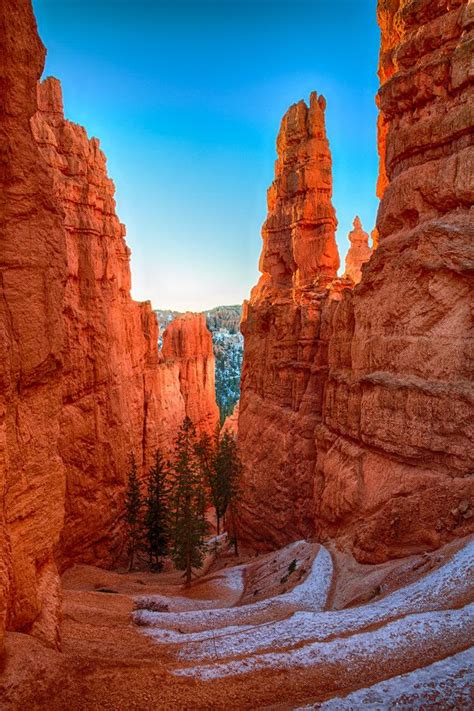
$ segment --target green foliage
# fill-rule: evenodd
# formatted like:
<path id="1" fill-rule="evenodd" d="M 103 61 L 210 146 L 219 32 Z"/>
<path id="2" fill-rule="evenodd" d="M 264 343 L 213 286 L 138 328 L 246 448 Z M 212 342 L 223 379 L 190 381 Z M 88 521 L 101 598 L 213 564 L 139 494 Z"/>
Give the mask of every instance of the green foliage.
<path id="1" fill-rule="evenodd" d="M 231 504 L 237 500 L 239 496 L 240 478 L 242 467 L 238 454 L 236 441 L 232 434 L 226 431 L 224 432 L 219 440 L 215 463 L 215 475 L 217 482 L 216 486 L 218 493 L 217 497 L 219 509 L 219 514 L 223 517 Z"/>
<path id="2" fill-rule="evenodd" d="M 145 531 L 145 546 L 148 553 L 151 566 L 162 570 L 162 559 L 168 552 L 170 532 L 170 496 L 169 473 L 168 465 L 165 461 L 161 452 L 156 450 L 154 463 L 150 470 L 148 479 L 144 521 Z"/>
<path id="3" fill-rule="evenodd" d="M 195 429 L 189 418 L 185 418 L 177 437 L 176 444 L 175 458 L 172 467 L 174 475 L 173 496 L 172 495 L 173 513 L 171 526 L 172 550 L 172 556 L 175 566 L 180 570 L 185 570 L 186 586 L 191 584 L 192 567 L 201 567 L 203 562 L 203 554 L 205 546 L 204 537 L 207 531 L 207 523 L 205 517 L 205 490 L 197 453 L 197 446 Z"/>
<path id="4" fill-rule="evenodd" d="M 288 568 L 288 572 L 290 575 L 296 570 L 297 564 L 297 560 L 295 559 L 293 559 L 289 565 Z"/>
<path id="5" fill-rule="evenodd" d="M 129 570 L 133 569 L 135 554 L 142 537 L 142 515 L 143 501 L 141 493 L 140 484 L 138 479 L 136 461 L 133 452 L 130 458 L 130 467 L 125 502 L 125 515 L 127 530 L 128 545 L 129 565 Z"/>

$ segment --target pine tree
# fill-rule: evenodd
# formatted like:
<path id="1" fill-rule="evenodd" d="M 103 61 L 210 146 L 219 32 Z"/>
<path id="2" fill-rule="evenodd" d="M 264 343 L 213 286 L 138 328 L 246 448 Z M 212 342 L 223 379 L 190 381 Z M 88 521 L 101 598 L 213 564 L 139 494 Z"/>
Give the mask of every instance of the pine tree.
<path id="1" fill-rule="evenodd" d="M 198 458 L 201 475 L 209 491 L 211 501 L 216 513 L 217 534 L 220 535 L 220 524 L 222 517 L 221 512 L 222 508 L 220 494 L 219 483 L 216 470 L 216 454 L 217 444 L 219 440 L 219 428 L 217 428 L 215 438 L 211 438 L 208 433 L 202 433 L 196 445 L 196 453 Z"/>
<path id="2" fill-rule="evenodd" d="M 170 490 L 168 478 L 168 466 L 159 450 L 156 450 L 154 463 L 149 473 L 147 492 L 145 503 L 145 515 L 144 520 L 145 528 L 146 546 L 149 556 L 151 566 L 155 566 L 158 570 L 162 569 L 162 559 L 168 552 L 170 529 Z"/>
<path id="3" fill-rule="evenodd" d="M 238 546 L 235 511 L 235 506 L 239 496 L 240 490 L 240 478 L 242 467 L 238 454 L 236 440 L 229 432 L 225 431 L 219 441 L 215 464 L 216 487 L 218 491 L 217 499 L 219 507 L 219 516 L 224 518 L 228 512 L 230 514 L 235 553 L 238 554 Z"/>
<path id="4" fill-rule="evenodd" d="M 185 583 L 187 587 L 191 585 L 192 567 L 201 567 L 203 562 L 204 538 L 207 528 L 205 516 L 205 492 L 196 451 L 196 436 L 193 424 L 189 418 L 185 418 L 177 437 L 175 459 L 173 463 L 174 476 L 172 537 L 173 543 L 172 557 L 177 569 L 185 571 Z"/>
<path id="5" fill-rule="evenodd" d="M 137 472 L 136 461 L 133 452 L 130 458 L 130 468 L 125 501 L 127 533 L 128 539 L 129 571 L 133 569 L 135 554 L 141 538 L 142 528 L 142 512 L 143 502 Z"/>

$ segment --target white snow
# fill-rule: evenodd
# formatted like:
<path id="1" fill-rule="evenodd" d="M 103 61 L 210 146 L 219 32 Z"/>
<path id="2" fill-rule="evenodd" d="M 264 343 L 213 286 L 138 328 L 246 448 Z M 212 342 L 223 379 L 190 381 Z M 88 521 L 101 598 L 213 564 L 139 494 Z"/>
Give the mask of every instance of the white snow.
<path id="1" fill-rule="evenodd" d="M 430 665 L 353 692 L 344 697 L 337 697 L 320 704 L 301 707 L 296 711 L 312 711 L 316 709 L 323 711 L 356 711 L 368 709 L 399 709 L 403 711 L 420 711 L 429 707 L 441 709 L 468 709 L 474 707 L 474 646 L 464 651 Z"/>
<path id="2" fill-rule="evenodd" d="M 134 614 L 135 621 L 141 625 L 153 625 L 163 618 L 171 621 L 176 619 L 176 614 L 179 619 L 188 611 L 196 612 L 197 606 L 201 610 L 209 609 L 214 610 L 217 604 L 226 604 L 214 599 L 192 599 L 181 596 L 168 596 L 156 594 L 143 597 L 135 597 L 136 612 Z M 244 588 L 244 566 L 234 566 L 220 571 L 208 580 L 214 579 L 219 581 L 219 587 L 233 593 L 233 597 L 237 600 L 242 595 Z M 161 613 L 146 609 L 150 602 L 167 605 L 170 612 Z"/>
<path id="3" fill-rule="evenodd" d="M 195 632 L 207 628 L 222 628 L 227 626 L 255 624 L 261 622 L 262 615 L 269 615 L 271 620 L 274 615 L 283 613 L 288 614 L 293 610 L 323 610 L 326 603 L 332 579 L 332 559 L 327 550 L 321 546 L 314 560 L 309 574 L 305 581 L 298 585 L 292 590 L 278 596 L 238 607 L 207 609 L 174 613 L 147 612 L 144 618 L 142 610 L 135 613 L 136 617 L 141 622 L 145 621 L 150 625 L 171 629 L 178 629 L 184 632 Z M 290 545 L 287 549 L 297 548 L 303 542 L 299 541 Z"/>
<path id="4" fill-rule="evenodd" d="M 179 653 L 181 657 L 187 659 L 199 659 L 214 658 L 216 651 L 222 657 L 255 653 L 268 648 L 279 649 L 290 647 L 296 642 L 323 641 L 331 636 L 358 632 L 372 625 L 383 623 L 404 615 L 443 609 L 453 607 L 463 602 L 471 589 L 474 576 L 474 542 L 459 551 L 444 565 L 426 575 L 414 583 L 392 593 L 374 603 L 339 611 L 313 612 L 297 612 L 287 619 L 253 627 L 251 631 L 242 631 L 229 637 L 223 637 L 210 644 L 183 646 Z M 311 577 L 292 592 L 297 596 L 305 584 L 311 585 Z M 234 625 L 241 621 L 238 616 L 234 616 Z M 236 613 L 243 608 L 236 608 Z"/>
<path id="5" fill-rule="evenodd" d="M 246 565 L 220 570 L 213 578 L 229 592 L 234 606 L 222 607 L 222 596 L 215 600 L 201 600 L 160 596 L 153 598 L 173 605 L 173 612 L 165 613 L 141 610 L 134 614 L 143 626 L 140 630 L 158 644 L 176 645 L 175 653 L 184 666 L 171 673 L 206 681 L 258 671 L 287 671 L 310 670 L 325 686 L 325 692 L 364 683 L 373 685 L 304 710 L 315 708 L 342 710 L 401 708 L 406 710 L 427 708 L 429 704 L 440 704 L 440 708 L 470 708 L 473 679 L 472 649 L 460 652 L 474 635 L 474 604 L 465 605 L 472 597 L 472 582 L 474 578 L 474 541 L 471 540 L 442 564 L 408 585 L 370 603 L 340 610 L 326 610 L 333 574 L 332 557 L 321 545 L 306 580 L 286 593 L 245 605 L 236 604 L 244 590 Z M 304 542 L 298 541 L 279 552 L 283 560 L 294 554 Z M 262 569 L 265 577 L 268 573 L 264 561 Z M 420 658 L 426 666 L 418 670 Z"/>
<path id="6" fill-rule="evenodd" d="M 431 655 L 433 662 L 438 658 L 455 652 L 461 638 L 468 638 L 474 634 L 474 604 L 462 609 L 418 614 L 398 619 L 374 630 L 324 642 L 318 642 L 284 652 L 248 656 L 243 659 L 218 664 L 194 666 L 176 670 L 173 674 L 206 680 L 264 670 L 286 670 L 313 667 L 323 674 L 350 675 L 354 677 L 367 671 L 368 667 L 375 664 L 378 670 L 390 670 L 399 665 L 415 669 L 421 650 L 425 659 Z"/>

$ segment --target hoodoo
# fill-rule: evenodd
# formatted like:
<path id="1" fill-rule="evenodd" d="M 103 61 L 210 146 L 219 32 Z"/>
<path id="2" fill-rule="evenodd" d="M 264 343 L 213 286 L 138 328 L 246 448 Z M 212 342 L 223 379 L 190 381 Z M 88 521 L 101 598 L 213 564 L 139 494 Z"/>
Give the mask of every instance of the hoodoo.
<path id="1" fill-rule="evenodd" d="M 277 141 L 278 158 L 275 165 L 275 179 L 268 192 L 268 216 L 262 230 L 263 246 L 260 261 L 261 278 L 244 307 L 242 326 L 245 342 L 238 427 L 240 449 L 245 468 L 241 511 L 243 535 L 256 546 L 280 545 L 296 536 L 306 536 L 314 530 L 314 472 L 315 460 L 314 429 L 321 419 L 324 381 L 326 372 L 325 347 L 321 345 L 327 327 L 322 318 L 321 307 L 336 276 L 339 260 L 335 239 L 336 217 L 331 201 L 332 189 L 331 156 L 325 128 L 325 99 L 313 92 L 308 106 L 302 101 L 292 106 L 283 118 Z"/>
<path id="2" fill-rule="evenodd" d="M 332 162 L 325 125 L 325 99 L 315 93 L 289 108 L 281 123 L 260 261 L 261 276 L 243 310 L 244 355 L 240 399 L 223 430 L 236 433 L 244 474 L 232 439 L 223 436 L 214 453 L 182 432 L 176 466 L 158 466 L 148 485 L 144 517 L 137 486 L 160 447 L 166 460 L 183 419 L 189 416 L 198 431 L 214 434 L 218 425 L 212 339 L 203 314 L 179 314 L 164 331 L 160 349 L 157 320 L 150 303 L 131 299 L 130 253 L 115 208 L 114 190 L 98 140 L 64 117 L 60 82 L 51 77 L 40 83 L 45 56 L 29 0 L 1 0 L 0 11 L 0 693 L 5 708 L 227 708 L 267 708 L 276 703 L 307 709 L 309 702 L 335 709 L 374 702 L 468 707 L 471 694 L 469 648 L 474 508 L 472 327 L 471 322 L 474 229 L 472 225 L 472 48 L 474 5 L 471 0 L 378 0 L 381 35 L 378 138 L 380 206 L 371 247 L 356 216 L 343 278 L 337 276 L 336 215 L 332 200 Z M 132 452 L 138 466 L 129 508 L 129 541 L 147 540 L 151 571 L 103 570 L 124 561 L 124 497 Z M 206 489 L 212 489 L 214 509 L 232 522 L 235 550 L 225 549 L 231 535 L 204 540 Z M 234 338 L 240 308 L 233 306 L 207 313 L 212 328 Z M 213 570 L 183 592 L 180 567 L 201 566 L 201 555 Z M 236 380 L 240 362 L 240 354 L 225 371 Z M 255 549 L 283 548 L 254 558 Z M 172 570 L 167 554 L 179 547 Z M 174 519 L 175 538 L 165 542 Z M 233 386 L 226 406 L 239 395 Z"/>
<path id="3" fill-rule="evenodd" d="M 0 628 L 27 630 L 51 644 L 57 644 L 60 601 L 58 570 L 76 561 L 109 565 L 121 557 L 123 544 L 122 521 L 124 491 L 131 451 L 142 470 L 148 466 L 156 447 L 169 448 L 186 413 L 199 429 L 211 430 L 218 419 L 214 390 L 212 340 L 201 315 L 191 315 L 179 328 L 179 348 L 175 348 L 173 334 L 166 335 L 163 355 L 158 350 L 158 327 L 150 302 L 135 303 L 130 296 L 130 252 L 125 243 L 125 230 L 115 214 L 114 185 L 107 175 L 105 157 L 96 138 L 89 140 L 83 128 L 64 119 L 60 83 L 52 77 L 37 85 L 44 63 L 44 49 L 39 39 L 29 0 L 7 0 L 1 7 L 1 73 L 4 101 L 0 115 L 2 151 L 0 214 L 2 269 L 0 395 Z"/>
<path id="4" fill-rule="evenodd" d="M 354 284 L 359 284 L 362 274 L 362 265 L 366 263 L 370 258 L 372 251 L 368 243 L 369 236 L 362 228 L 362 224 L 360 218 L 356 216 L 353 223 L 354 229 L 350 231 L 348 236 L 350 244 L 350 247 L 347 253 L 345 261 L 345 276 L 350 277 Z"/>
<path id="5" fill-rule="evenodd" d="M 278 143 L 277 179 L 271 189 L 261 265 L 264 273 L 247 306 L 243 324 L 245 345 L 239 429 L 240 444 L 246 467 L 242 521 L 250 541 L 281 544 L 313 529 L 320 538 L 335 537 L 346 540 L 361 561 L 375 562 L 434 547 L 474 529 L 472 469 L 473 393 L 469 351 L 471 328 L 469 312 L 473 236 L 469 210 L 472 204 L 472 112 L 472 77 L 469 73 L 470 32 L 474 21 L 472 3 L 380 2 L 378 16 L 382 32 L 379 102 L 380 204 L 375 235 L 378 247 L 365 267 L 357 290 L 340 289 L 339 301 L 332 299 L 321 278 L 332 273 L 325 258 L 332 250 L 313 250 L 305 262 L 298 240 L 309 225 L 301 219 L 300 205 L 309 197 L 308 213 L 328 205 L 330 180 L 311 169 L 315 163 L 298 162 L 298 147 L 310 138 L 296 118 L 305 112 L 302 104 L 292 107 L 283 122 Z M 295 287 L 302 281 L 306 287 L 301 293 Z M 301 259 L 287 257 L 296 251 Z"/>

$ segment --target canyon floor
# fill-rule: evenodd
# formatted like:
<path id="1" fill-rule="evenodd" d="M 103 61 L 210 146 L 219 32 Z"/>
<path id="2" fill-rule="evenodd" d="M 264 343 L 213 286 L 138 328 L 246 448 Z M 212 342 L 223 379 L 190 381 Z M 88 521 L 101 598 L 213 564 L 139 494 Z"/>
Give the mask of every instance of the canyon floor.
<path id="1" fill-rule="evenodd" d="M 474 625 L 473 598 L 474 541 L 471 537 L 431 553 L 373 566 L 360 565 L 347 553 L 302 540 L 274 553 L 236 558 L 228 551 L 221 552 L 204 577 L 196 581 L 190 591 L 184 591 L 178 573 L 118 573 L 87 566 L 76 566 L 63 575 L 64 602 L 61 653 L 46 648 L 26 634 L 8 633 L 6 663 L 0 681 L 1 709 L 96 710 L 200 709 L 393 708 L 472 708 L 474 688 L 472 642 Z"/>

